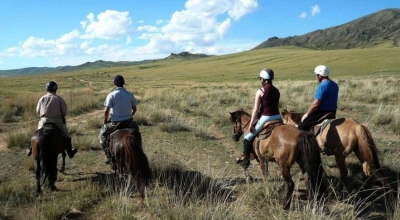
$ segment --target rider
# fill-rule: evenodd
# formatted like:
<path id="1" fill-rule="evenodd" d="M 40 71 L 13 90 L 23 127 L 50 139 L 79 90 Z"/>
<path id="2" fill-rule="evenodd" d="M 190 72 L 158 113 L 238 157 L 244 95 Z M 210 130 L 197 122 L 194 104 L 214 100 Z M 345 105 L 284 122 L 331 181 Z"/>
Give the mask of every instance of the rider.
<path id="1" fill-rule="evenodd" d="M 40 119 L 38 125 L 38 129 L 41 129 L 45 123 L 52 123 L 56 125 L 66 139 L 66 150 L 70 158 L 73 158 L 76 153 L 77 153 L 77 149 L 72 149 L 71 139 L 65 121 L 65 117 L 67 114 L 67 106 L 63 98 L 56 94 L 58 87 L 55 81 L 50 81 L 46 84 L 47 94 L 43 96 L 39 99 L 36 109 L 36 112 L 40 115 Z M 29 145 L 26 153 L 29 157 L 32 152 L 32 147 L 33 146 Z"/>
<path id="2" fill-rule="evenodd" d="M 108 94 L 104 102 L 104 106 L 103 125 L 100 131 L 99 135 L 100 143 L 105 153 L 105 164 L 111 164 L 111 156 L 109 151 L 108 140 L 109 135 L 116 129 L 129 128 L 133 128 L 135 136 L 139 141 L 141 147 L 141 136 L 138 125 L 137 125 L 132 116 L 136 113 L 137 109 L 137 101 L 133 93 L 127 91 L 123 86 L 125 83 L 124 77 L 120 75 L 115 75 L 113 83 L 117 88 L 112 92 Z M 109 113 L 110 115 L 111 113 L 110 120 L 108 120 Z"/>
<path id="3" fill-rule="evenodd" d="M 258 89 L 255 95 L 255 100 L 251 118 L 250 123 L 249 132 L 245 136 L 243 141 L 244 155 L 244 159 L 239 163 L 243 168 L 247 168 L 250 163 L 250 153 L 252 148 L 252 144 L 255 136 L 262 130 L 264 126 L 268 121 L 277 120 L 283 120 L 279 110 L 279 105 L 280 93 L 278 89 L 271 83 L 274 78 L 274 70 L 266 68 L 260 71 L 259 78 L 262 84 L 262 88 Z"/>
<path id="4" fill-rule="evenodd" d="M 317 120 L 327 113 L 333 113 L 335 116 L 336 114 L 338 99 L 339 88 L 337 83 L 330 79 L 329 78 L 329 70 L 327 66 L 323 65 L 318 65 L 314 71 L 315 76 L 319 84 L 315 92 L 314 101 L 307 111 L 302 117 L 301 122 L 298 127 L 298 129 L 303 130 L 309 130 L 309 123 Z"/>

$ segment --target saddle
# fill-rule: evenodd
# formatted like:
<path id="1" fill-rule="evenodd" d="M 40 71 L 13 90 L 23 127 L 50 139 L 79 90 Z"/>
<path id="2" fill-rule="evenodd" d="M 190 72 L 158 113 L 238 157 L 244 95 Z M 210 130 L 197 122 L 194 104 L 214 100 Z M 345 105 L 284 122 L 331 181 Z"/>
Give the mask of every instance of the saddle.
<path id="1" fill-rule="evenodd" d="M 284 124 L 282 120 L 273 120 L 268 122 L 264 125 L 264 126 L 260 133 L 257 135 L 256 139 L 259 140 L 265 139 L 269 137 L 271 134 L 274 128 L 280 125 L 282 125 Z"/>
<path id="2" fill-rule="evenodd" d="M 58 129 L 58 127 L 52 122 L 45 122 L 43 125 L 43 127 L 50 128 L 54 128 Z"/>
<path id="3" fill-rule="evenodd" d="M 331 120 L 336 118 L 336 115 L 332 113 L 327 113 L 317 120 L 309 123 L 310 130 L 309 131 L 315 136 L 316 136 L 321 132 L 322 132 L 324 128 L 328 125 Z"/>

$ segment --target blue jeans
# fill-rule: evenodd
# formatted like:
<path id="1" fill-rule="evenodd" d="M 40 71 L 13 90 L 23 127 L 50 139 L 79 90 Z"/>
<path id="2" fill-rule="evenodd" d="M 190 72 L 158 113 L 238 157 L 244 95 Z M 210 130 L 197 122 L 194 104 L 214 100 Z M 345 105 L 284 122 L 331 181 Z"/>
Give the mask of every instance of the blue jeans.
<path id="1" fill-rule="evenodd" d="M 262 130 L 264 126 L 268 121 L 277 120 L 282 120 L 282 118 L 281 114 L 276 114 L 278 115 L 268 116 L 261 116 L 261 117 L 258 121 L 255 127 L 255 132 L 253 133 L 250 132 L 245 135 L 244 139 L 250 141 Z"/>

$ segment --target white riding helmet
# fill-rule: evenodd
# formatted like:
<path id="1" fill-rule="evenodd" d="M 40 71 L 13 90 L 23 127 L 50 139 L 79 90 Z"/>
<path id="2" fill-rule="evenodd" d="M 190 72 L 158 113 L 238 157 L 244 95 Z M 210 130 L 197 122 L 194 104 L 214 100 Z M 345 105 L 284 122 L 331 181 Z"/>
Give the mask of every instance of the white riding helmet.
<path id="1" fill-rule="evenodd" d="M 315 75 L 320 75 L 324 77 L 327 77 L 329 74 L 329 70 L 327 66 L 323 65 L 318 65 L 315 69 L 314 71 Z"/>
<path id="2" fill-rule="evenodd" d="M 266 69 L 261 70 L 261 71 L 259 75 L 260 78 L 267 79 L 272 79 L 270 80 L 274 79 L 274 74 L 273 70 L 265 68 Z"/>

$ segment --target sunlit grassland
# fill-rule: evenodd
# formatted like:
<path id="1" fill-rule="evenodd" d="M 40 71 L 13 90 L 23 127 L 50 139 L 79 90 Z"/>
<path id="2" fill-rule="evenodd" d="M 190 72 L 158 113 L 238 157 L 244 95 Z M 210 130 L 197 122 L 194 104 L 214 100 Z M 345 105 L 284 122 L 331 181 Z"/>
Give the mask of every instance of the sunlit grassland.
<path id="1" fill-rule="evenodd" d="M 340 93 L 338 117 L 351 117 L 368 126 L 377 142 L 381 164 L 388 169 L 388 175 L 395 179 L 400 169 L 400 155 L 397 149 L 400 145 L 400 95 L 398 91 L 400 68 L 397 59 L 400 48 L 383 48 L 325 51 L 317 51 L 294 48 L 273 48 L 192 60 L 166 60 L 129 67 L 115 67 L 67 73 L 58 73 L 35 76 L 0 78 L 0 140 L 3 144 L 0 148 L 0 219 L 60 219 L 65 216 L 70 219 L 267 219 L 271 216 L 277 219 L 352 219 L 365 213 L 365 207 L 374 207 L 373 200 L 359 195 L 369 193 L 363 184 L 364 178 L 357 160 L 352 154 L 348 159 L 352 187 L 345 193 L 333 183 L 330 198 L 326 205 L 329 211 L 320 209 L 296 196 L 291 211 L 283 211 L 279 205 L 285 190 L 285 185 L 276 164 L 270 163 L 270 175 L 264 182 L 256 162 L 252 162 L 251 173 L 259 181 L 247 185 L 240 167 L 233 162 L 243 146 L 231 140 L 232 128 L 229 122 L 229 111 L 243 109 L 250 112 L 253 105 L 255 91 L 259 88 L 258 73 L 264 67 L 272 68 L 276 74 L 275 84 L 281 91 L 281 108 L 304 112 L 312 101 L 316 82 L 312 72 L 316 65 L 325 64 L 330 67 L 332 79 L 339 83 Z M 139 206 L 136 192 L 125 182 L 116 181 L 109 167 L 102 164 L 104 155 L 99 146 L 97 137 L 102 121 L 102 104 L 108 92 L 113 90 L 112 79 L 118 73 L 125 77 L 127 90 L 134 92 L 140 102 L 134 119 L 139 123 L 143 137 L 145 150 L 156 180 L 147 190 L 146 208 Z M 45 93 L 45 83 L 54 79 L 59 85 L 59 93 L 65 100 L 69 108 L 67 123 L 74 145 L 80 150 L 74 159 L 67 159 L 67 169 L 65 174 L 60 173 L 56 184 L 60 191 L 56 192 L 45 191 L 37 200 L 32 195 L 34 180 L 32 160 L 24 155 L 24 149 L 37 125 L 38 118 L 35 109 L 38 98 Z M 398 197 L 396 192 L 393 198 L 380 198 L 389 208 L 384 211 L 374 208 L 369 216 L 384 216 L 388 219 L 399 218 Z M 330 179 L 337 180 L 337 171 L 333 158 L 324 156 L 323 162 Z M 293 168 L 293 179 L 299 192 L 304 188 L 304 182 L 296 164 Z"/>

